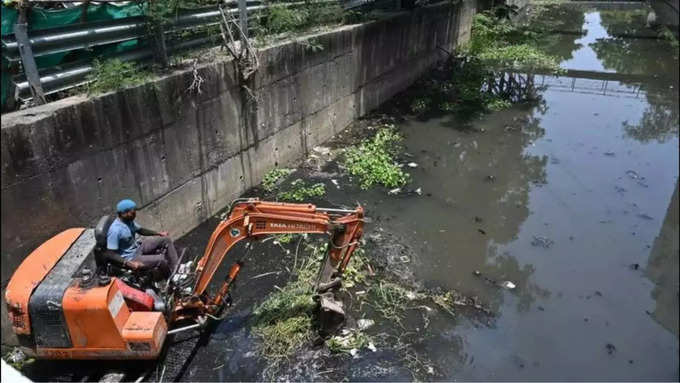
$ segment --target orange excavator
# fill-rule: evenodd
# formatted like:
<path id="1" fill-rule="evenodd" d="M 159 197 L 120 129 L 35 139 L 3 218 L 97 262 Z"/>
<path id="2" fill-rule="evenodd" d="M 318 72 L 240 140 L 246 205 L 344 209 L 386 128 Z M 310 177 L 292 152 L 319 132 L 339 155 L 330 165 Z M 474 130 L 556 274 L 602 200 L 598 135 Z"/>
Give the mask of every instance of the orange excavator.
<path id="1" fill-rule="evenodd" d="M 227 218 L 220 223 L 211 236 L 203 256 L 196 263 L 186 262 L 177 267 L 166 281 L 149 280 L 149 276 L 108 264 L 100 254 L 106 249 L 105 237 L 113 217 L 103 216 L 94 229 L 74 228 L 63 231 L 45 242 L 31 253 L 16 270 L 7 286 L 5 296 L 11 325 L 25 352 L 38 358 L 49 359 L 153 359 L 158 357 L 169 334 L 202 327 L 210 320 L 224 319 L 230 300 L 229 289 L 244 264 L 237 262 L 231 266 L 223 283 L 211 295 L 209 286 L 228 252 L 241 240 L 260 239 L 268 235 L 286 233 L 317 233 L 330 235 L 328 251 L 321 265 L 315 286 L 320 322 L 325 329 L 337 328 L 344 320 L 342 302 L 335 300 L 334 293 L 341 284 L 343 273 L 363 233 L 363 210 L 360 206 L 353 210 L 318 208 L 314 205 L 270 202 L 253 199 L 238 199 L 231 204 Z"/>

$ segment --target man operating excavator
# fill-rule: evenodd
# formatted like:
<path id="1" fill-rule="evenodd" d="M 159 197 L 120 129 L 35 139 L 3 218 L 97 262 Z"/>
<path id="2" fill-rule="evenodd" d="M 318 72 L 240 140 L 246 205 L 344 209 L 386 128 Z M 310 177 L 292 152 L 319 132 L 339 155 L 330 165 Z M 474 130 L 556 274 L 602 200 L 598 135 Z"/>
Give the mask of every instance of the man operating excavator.
<path id="1" fill-rule="evenodd" d="M 142 227 L 135 222 L 136 214 L 136 203 L 128 198 L 118 202 L 116 209 L 118 216 L 109 227 L 107 235 L 105 257 L 111 262 L 135 270 L 147 270 L 157 273 L 161 277 L 168 277 L 177 264 L 178 256 L 173 242 L 169 237 L 167 232 L 158 232 Z M 138 240 L 136 234 L 146 237 Z"/>
<path id="2" fill-rule="evenodd" d="M 354 209 L 322 208 L 310 203 L 289 203 L 261 201 L 256 198 L 239 198 L 231 202 L 226 217 L 219 223 L 208 240 L 203 254 L 196 262 L 190 261 L 175 269 L 178 259 L 174 245 L 167 235 L 143 228 L 135 222 L 136 204 L 128 199 L 117 204 L 118 217 L 102 216 L 94 228 L 70 228 L 47 240 L 25 258 L 14 273 L 5 290 L 9 322 L 28 353 L 44 359 L 154 359 L 160 355 L 168 335 L 207 327 L 208 320 L 219 321 L 228 316 L 231 288 L 244 263 L 235 259 L 221 283 L 209 288 L 220 268 L 236 244 L 242 241 L 256 241 L 275 234 L 323 234 L 329 237 L 328 247 L 313 286 L 320 333 L 323 338 L 337 331 L 345 319 L 343 302 L 335 297 L 342 285 L 343 273 L 363 235 L 364 211 L 360 205 Z M 108 260 L 140 270 L 144 273 L 116 270 L 101 262 L 105 253 Z M 174 274 L 170 282 L 163 284 L 153 276 L 155 270 L 167 272 L 172 268 Z M 139 243 L 136 238 L 137 233 L 146 237 Z M 154 278 L 148 280 L 147 269 Z"/>

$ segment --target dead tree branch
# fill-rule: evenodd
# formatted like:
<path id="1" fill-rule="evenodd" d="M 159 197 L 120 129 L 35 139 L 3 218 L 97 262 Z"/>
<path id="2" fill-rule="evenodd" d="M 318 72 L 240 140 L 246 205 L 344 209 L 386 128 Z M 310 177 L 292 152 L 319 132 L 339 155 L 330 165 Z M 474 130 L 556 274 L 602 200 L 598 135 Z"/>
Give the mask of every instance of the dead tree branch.
<path id="1" fill-rule="evenodd" d="M 220 28 L 224 44 L 230 54 L 236 62 L 240 76 L 241 84 L 245 85 L 251 77 L 259 68 L 259 61 L 256 53 L 245 33 L 241 28 L 238 22 L 230 12 L 226 11 L 221 4 L 219 8 L 221 16 Z M 237 36 L 234 35 L 236 32 Z"/>
<path id="2" fill-rule="evenodd" d="M 193 78 L 192 82 L 186 91 L 192 92 L 196 92 L 196 94 L 202 94 L 202 85 L 205 80 L 200 74 L 198 70 L 198 59 L 194 59 L 192 65 L 192 72 Z"/>

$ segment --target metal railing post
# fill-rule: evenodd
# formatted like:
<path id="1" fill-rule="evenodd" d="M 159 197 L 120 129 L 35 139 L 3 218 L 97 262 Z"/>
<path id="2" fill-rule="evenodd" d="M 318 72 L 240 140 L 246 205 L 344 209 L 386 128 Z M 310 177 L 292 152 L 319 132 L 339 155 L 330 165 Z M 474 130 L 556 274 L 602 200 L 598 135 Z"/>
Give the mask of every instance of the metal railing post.
<path id="1" fill-rule="evenodd" d="M 28 82 L 30 90 L 34 100 L 39 104 L 44 104 L 46 101 L 35 59 L 33 55 L 27 32 L 27 7 L 22 4 L 19 9 L 19 16 L 17 21 L 14 26 L 14 32 L 25 75 Z"/>
<path id="2" fill-rule="evenodd" d="M 169 61 L 168 56 L 167 47 L 163 25 L 154 26 L 153 38 L 154 44 L 154 49 L 157 62 L 164 68 L 168 66 Z"/>
<path id="3" fill-rule="evenodd" d="M 239 16 L 239 25 L 243 33 L 246 37 L 248 37 L 248 33 L 247 6 L 246 0 L 238 0 Z"/>

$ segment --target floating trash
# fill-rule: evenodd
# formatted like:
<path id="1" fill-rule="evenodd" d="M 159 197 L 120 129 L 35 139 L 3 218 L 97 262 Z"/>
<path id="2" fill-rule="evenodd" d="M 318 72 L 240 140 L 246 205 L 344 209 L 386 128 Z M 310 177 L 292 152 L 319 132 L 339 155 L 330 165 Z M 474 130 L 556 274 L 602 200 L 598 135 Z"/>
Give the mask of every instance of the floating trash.
<path id="1" fill-rule="evenodd" d="M 516 286 L 513 282 L 509 281 L 504 281 L 500 283 L 500 286 L 506 289 L 511 290 L 515 289 L 516 287 Z"/>
<path id="2" fill-rule="evenodd" d="M 546 237 L 538 236 L 533 236 L 533 239 L 531 243 L 532 246 L 539 246 L 547 249 L 551 247 L 554 243 L 554 241 Z"/>

